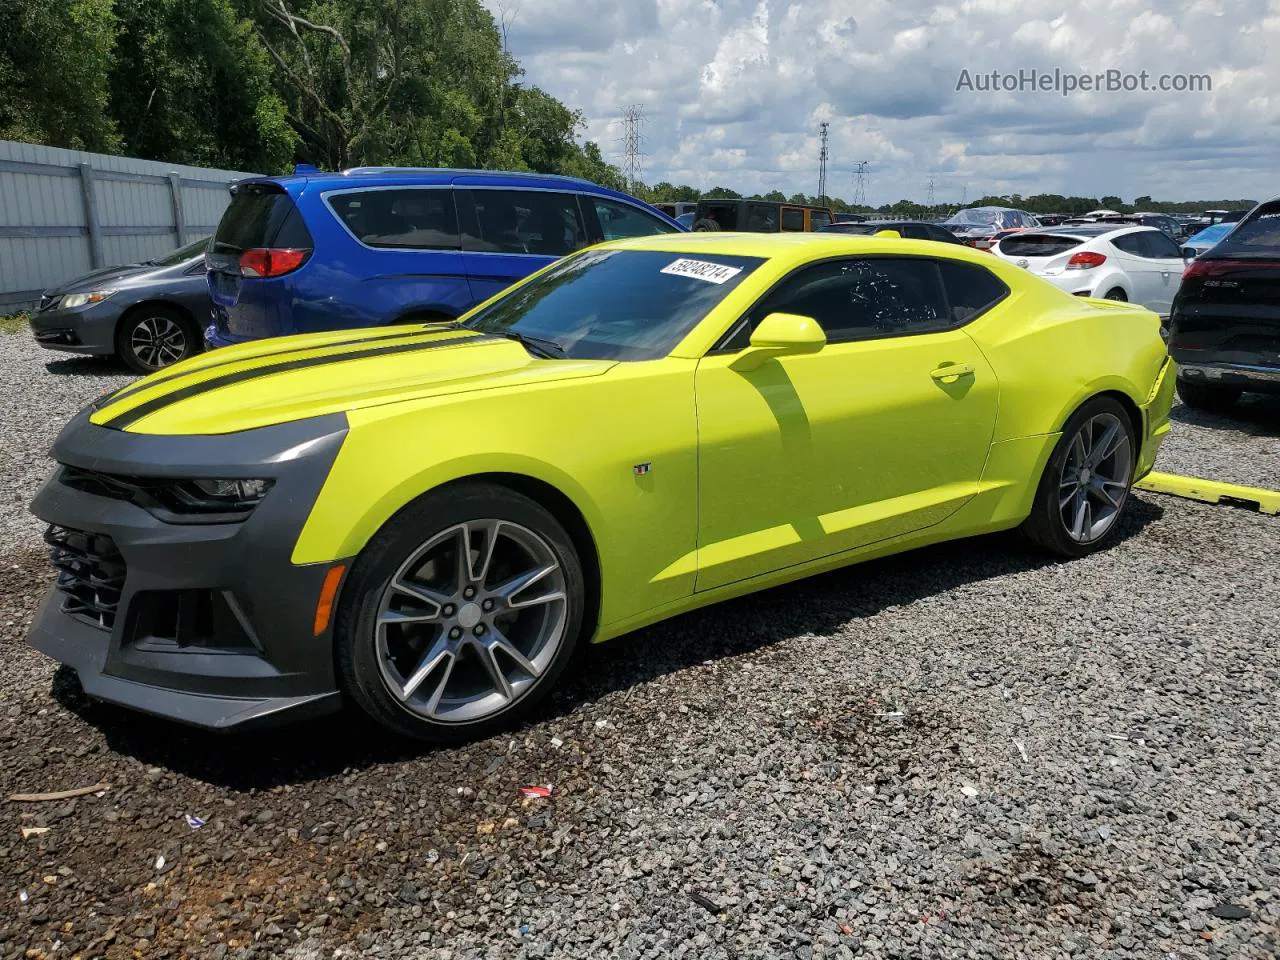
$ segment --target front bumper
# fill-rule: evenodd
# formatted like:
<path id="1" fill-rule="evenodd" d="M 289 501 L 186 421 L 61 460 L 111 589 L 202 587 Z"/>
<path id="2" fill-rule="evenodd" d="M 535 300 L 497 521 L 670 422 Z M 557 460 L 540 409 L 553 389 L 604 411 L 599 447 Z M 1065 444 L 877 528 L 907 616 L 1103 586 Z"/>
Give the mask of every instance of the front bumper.
<path id="1" fill-rule="evenodd" d="M 110 355 L 115 353 L 115 334 L 117 322 L 126 305 L 110 298 L 97 303 L 70 309 L 55 307 L 32 314 L 30 321 L 33 336 L 39 345 L 53 350 L 96 355 Z"/>
<path id="2" fill-rule="evenodd" d="M 87 409 L 67 425 L 52 451 L 58 462 L 108 477 L 269 477 L 275 484 L 249 516 L 240 522 L 170 523 L 109 488 L 87 487 L 59 467 L 37 494 L 30 510 L 49 524 L 62 571 L 40 609 L 28 640 L 33 647 L 76 669 L 87 695 L 159 716 L 213 729 L 239 728 L 331 712 L 340 705 L 332 657 L 332 625 L 316 637 L 313 618 L 324 577 L 333 564 L 293 565 L 290 554 L 346 434 L 345 416 L 333 415 L 228 435 L 176 438 L 131 434 L 90 424 Z M 76 575 L 66 571 L 69 556 Z"/>

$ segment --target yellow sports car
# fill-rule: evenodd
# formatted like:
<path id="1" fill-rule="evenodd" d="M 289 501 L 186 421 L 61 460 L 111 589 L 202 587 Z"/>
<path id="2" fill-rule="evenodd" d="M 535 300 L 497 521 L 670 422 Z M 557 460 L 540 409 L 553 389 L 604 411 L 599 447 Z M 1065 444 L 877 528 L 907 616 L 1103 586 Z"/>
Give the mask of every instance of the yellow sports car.
<path id="1" fill-rule="evenodd" d="M 57 577 L 30 635 L 31 644 L 75 668 L 88 695 L 205 727 L 233 728 L 334 710 L 346 696 L 389 727 L 426 740 L 453 740 L 485 734 L 524 715 L 559 677 L 578 642 L 604 640 L 689 609 L 860 560 L 957 537 L 1017 527 L 1045 549 L 1070 558 L 1101 548 L 1115 533 L 1133 481 L 1149 471 L 1167 428 L 1174 378 L 1155 314 L 1129 304 L 1075 298 L 992 256 L 953 245 L 874 236 L 707 234 L 644 237 L 592 247 L 546 268 L 455 322 L 308 335 L 227 348 L 194 358 L 103 398 L 66 425 L 53 450 L 58 466 L 31 506 L 45 522 Z"/>

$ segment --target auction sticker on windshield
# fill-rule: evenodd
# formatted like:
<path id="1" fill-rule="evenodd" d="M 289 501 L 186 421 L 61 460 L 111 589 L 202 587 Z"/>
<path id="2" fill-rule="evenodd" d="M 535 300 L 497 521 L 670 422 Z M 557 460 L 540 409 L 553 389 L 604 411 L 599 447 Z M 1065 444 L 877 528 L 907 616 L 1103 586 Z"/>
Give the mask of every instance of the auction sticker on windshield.
<path id="1" fill-rule="evenodd" d="M 742 268 L 693 259 L 681 258 L 661 269 L 661 273 L 697 279 L 716 284 L 722 284 L 742 272 Z"/>

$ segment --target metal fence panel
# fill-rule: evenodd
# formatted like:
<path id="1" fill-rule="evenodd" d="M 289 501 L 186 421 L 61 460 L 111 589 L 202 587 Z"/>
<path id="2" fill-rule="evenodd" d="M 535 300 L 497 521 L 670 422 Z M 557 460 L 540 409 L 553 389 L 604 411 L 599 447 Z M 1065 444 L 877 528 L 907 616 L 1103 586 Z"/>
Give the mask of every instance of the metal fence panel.
<path id="1" fill-rule="evenodd" d="M 228 202 L 228 184 L 255 174 L 96 154 L 0 140 L 0 313 L 34 307 L 41 291 L 99 267 L 134 262 L 163 254 L 185 243 L 211 234 Z"/>

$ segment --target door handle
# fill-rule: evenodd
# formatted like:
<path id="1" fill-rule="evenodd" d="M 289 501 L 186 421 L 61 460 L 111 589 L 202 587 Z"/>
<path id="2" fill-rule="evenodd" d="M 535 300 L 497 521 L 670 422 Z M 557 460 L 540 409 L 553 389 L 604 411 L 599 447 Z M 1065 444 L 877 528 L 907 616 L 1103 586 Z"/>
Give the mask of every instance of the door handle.
<path id="1" fill-rule="evenodd" d="M 971 365 L 965 364 L 945 364 L 933 370 L 930 375 L 934 380 L 939 381 L 955 380 L 965 376 L 970 376 L 974 374 L 974 369 Z"/>

